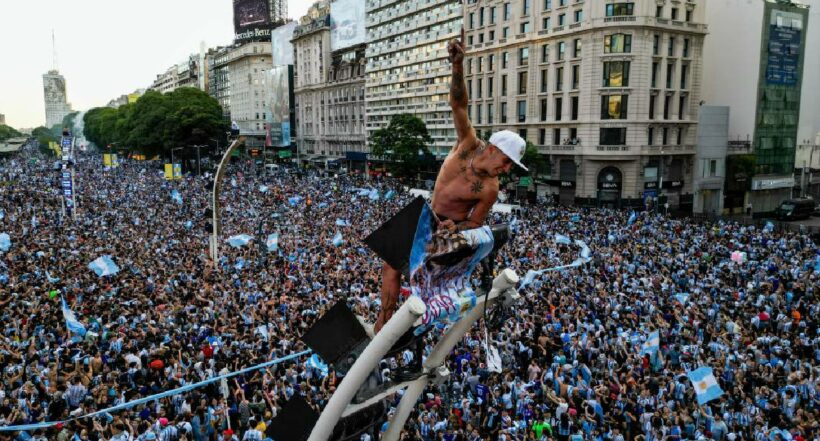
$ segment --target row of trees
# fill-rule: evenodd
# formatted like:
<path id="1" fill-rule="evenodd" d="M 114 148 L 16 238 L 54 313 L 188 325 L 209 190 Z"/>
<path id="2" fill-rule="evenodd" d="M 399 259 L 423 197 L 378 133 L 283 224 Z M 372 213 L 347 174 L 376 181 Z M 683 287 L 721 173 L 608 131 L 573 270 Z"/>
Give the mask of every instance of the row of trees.
<path id="1" fill-rule="evenodd" d="M 7 139 L 12 138 L 23 136 L 20 132 L 9 126 L 0 123 L 0 141 L 3 141 Z"/>
<path id="2" fill-rule="evenodd" d="M 210 138 L 219 139 L 230 127 L 217 100 L 197 88 L 180 88 L 166 94 L 154 91 L 147 92 L 134 103 L 125 104 L 117 108 L 101 107 L 90 109 L 84 116 L 84 137 L 101 148 L 115 144 L 118 150 L 122 149 L 151 156 L 168 154 L 172 147 L 200 144 L 207 144 Z"/>

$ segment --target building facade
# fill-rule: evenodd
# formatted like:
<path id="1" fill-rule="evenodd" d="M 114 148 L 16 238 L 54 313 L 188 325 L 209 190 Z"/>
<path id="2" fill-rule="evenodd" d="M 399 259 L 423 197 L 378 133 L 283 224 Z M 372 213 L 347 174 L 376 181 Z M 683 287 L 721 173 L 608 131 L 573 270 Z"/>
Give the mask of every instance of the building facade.
<path id="1" fill-rule="evenodd" d="M 245 44 L 218 48 L 207 55 L 209 75 L 209 94 L 218 100 L 223 110 L 225 118 L 239 125 L 241 135 L 246 136 L 246 144 L 250 147 L 260 147 L 264 145 L 266 135 L 264 126 L 268 107 L 266 102 L 267 98 L 266 76 L 272 65 L 271 42 L 250 42 Z"/>
<path id="2" fill-rule="evenodd" d="M 367 152 L 365 137 L 365 45 L 361 44 L 332 51 L 330 40 L 330 11 L 328 2 L 318 2 L 300 22 L 293 34 L 295 73 L 295 88 L 297 131 L 297 144 L 299 151 L 318 162 L 343 158 L 357 158 Z"/>
<path id="3" fill-rule="evenodd" d="M 63 118 L 68 114 L 72 112 L 71 106 L 67 101 L 66 87 L 65 78 L 56 70 L 52 70 L 43 75 L 44 93 L 46 120 L 46 126 L 50 128 L 55 125 L 62 124 Z"/>
<path id="4" fill-rule="evenodd" d="M 0 125 L 5 125 L 5 116 L 4 114 L 0 114 Z"/>
<path id="5" fill-rule="evenodd" d="M 539 172 L 529 190 L 556 195 L 561 203 L 612 206 L 640 205 L 661 195 L 674 208 L 691 209 L 693 171 L 702 66 L 702 49 L 707 27 L 703 23 L 703 4 L 702 0 L 641 2 L 556 0 L 493 0 L 468 2 L 463 13 L 467 38 L 466 78 L 470 97 L 470 116 L 474 126 L 483 134 L 503 129 L 513 130 L 535 145 L 549 161 L 549 169 Z"/>
<path id="6" fill-rule="evenodd" d="M 413 114 L 424 120 L 434 143 L 429 150 L 442 160 L 457 141 L 448 100 L 451 69 L 446 50 L 448 41 L 458 36 L 462 28 L 462 3 L 457 0 L 436 1 L 432 0 L 366 0 L 366 28 L 367 32 L 365 102 L 367 116 L 366 131 L 369 139 L 373 132 L 388 125 L 393 115 L 405 113 Z"/>
<path id="7" fill-rule="evenodd" d="M 740 174 L 744 182 L 742 199 L 736 194 L 727 205 L 727 210 L 738 212 L 751 205 L 753 213 L 770 213 L 784 200 L 800 192 L 799 178 L 795 180 L 795 167 L 803 167 L 794 158 L 803 145 L 811 145 L 820 127 L 820 119 L 816 111 L 820 102 L 820 91 L 815 87 L 803 87 L 803 84 L 816 84 L 820 79 L 820 64 L 805 55 L 820 51 L 820 34 L 814 28 L 808 6 L 797 2 L 765 0 L 728 0 L 719 2 L 708 2 L 706 19 L 713 34 L 707 41 L 704 51 L 705 60 L 704 93 L 709 104 L 730 106 L 729 141 L 750 146 L 749 154 L 730 155 L 728 168 Z M 735 36 L 743 34 L 741 45 Z M 737 179 L 729 173 L 727 182 Z M 750 160 L 753 164 L 752 170 L 747 170 Z"/>

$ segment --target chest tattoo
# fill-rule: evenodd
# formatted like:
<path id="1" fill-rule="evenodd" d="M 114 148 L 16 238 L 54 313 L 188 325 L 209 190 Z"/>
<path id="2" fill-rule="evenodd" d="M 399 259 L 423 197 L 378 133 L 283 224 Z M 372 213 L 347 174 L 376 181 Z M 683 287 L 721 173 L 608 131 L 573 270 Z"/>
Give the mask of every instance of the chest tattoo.
<path id="1" fill-rule="evenodd" d="M 477 194 L 481 193 L 483 189 L 485 183 L 481 180 L 476 180 L 478 181 L 473 181 L 471 185 L 471 189 L 472 193 Z"/>

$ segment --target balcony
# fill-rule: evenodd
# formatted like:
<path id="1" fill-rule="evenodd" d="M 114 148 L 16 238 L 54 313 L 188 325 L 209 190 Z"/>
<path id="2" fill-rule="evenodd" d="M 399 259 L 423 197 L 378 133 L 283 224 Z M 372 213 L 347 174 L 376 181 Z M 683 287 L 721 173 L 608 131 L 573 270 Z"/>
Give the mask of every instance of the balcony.
<path id="1" fill-rule="evenodd" d="M 605 153 L 626 152 L 630 152 L 630 146 L 626 145 L 597 145 L 595 152 L 598 153 Z"/>
<path id="2" fill-rule="evenodd" d="M 659 145 L 647 145 L 641 146 L 641 154 L 646 155 L 659 155 L 663 154 L 676 155 L 686 155 L 695 154 L 697 149 L 697 145 L 667 145 L 663 146 Z"/>
<path id="3" fill-rule="evenodd" d="M 580 151 L 580 145 L 539 145 L 538 148 L 539 154 L 572 154 Z"/>

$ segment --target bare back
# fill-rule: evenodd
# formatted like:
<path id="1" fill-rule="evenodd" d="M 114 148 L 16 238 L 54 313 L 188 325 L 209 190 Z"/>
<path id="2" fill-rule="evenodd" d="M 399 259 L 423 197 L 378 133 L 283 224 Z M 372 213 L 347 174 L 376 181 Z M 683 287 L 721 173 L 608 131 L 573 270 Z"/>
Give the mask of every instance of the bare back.
<path id="1" fill-rule="evenodd" d="M 466 139 L 453 148 L 445 160 L 439 172 L 433 193 L 432 204 L 433 211 L 456 222 L 471 221 L 473 228 L 482 225 L 489 210 L 496 201 L 499 189 L 498 177 L 478 176 L 471 165 L 471 161 L 478 150 L 475 145 L 465 145 L 469 143 L 478 143 L 483 147 L 483 142 L 474 137 Z"/>

